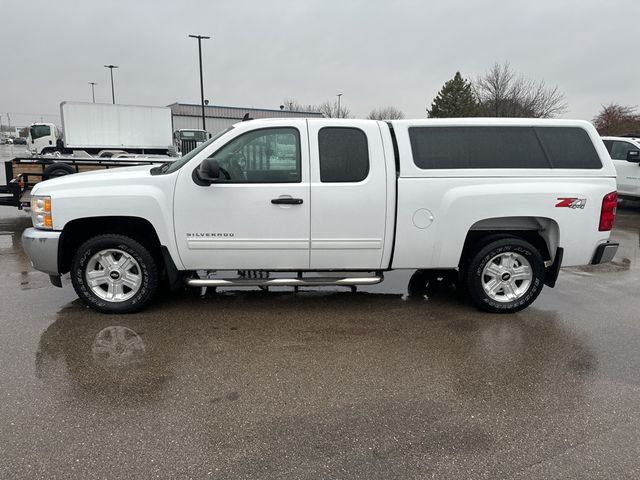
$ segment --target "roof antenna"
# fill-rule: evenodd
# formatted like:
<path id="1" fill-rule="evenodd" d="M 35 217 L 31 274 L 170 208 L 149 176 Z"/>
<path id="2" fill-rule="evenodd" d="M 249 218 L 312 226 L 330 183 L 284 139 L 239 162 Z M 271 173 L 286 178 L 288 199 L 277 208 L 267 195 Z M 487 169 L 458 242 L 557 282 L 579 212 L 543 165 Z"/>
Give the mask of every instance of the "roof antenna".
<path id="1" fill-rule="evenodd" d="M 253 120 L 254 119 L 249 116 L 249 113 L 245 113 L 245 114 L 242 119 L 243 123 L 245 121 Z"/>

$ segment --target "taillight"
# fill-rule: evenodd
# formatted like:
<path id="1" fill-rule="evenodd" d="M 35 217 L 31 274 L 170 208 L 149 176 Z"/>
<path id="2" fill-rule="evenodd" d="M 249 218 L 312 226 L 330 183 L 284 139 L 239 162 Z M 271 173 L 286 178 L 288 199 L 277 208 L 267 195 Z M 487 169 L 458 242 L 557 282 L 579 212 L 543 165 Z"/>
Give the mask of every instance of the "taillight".
<path id="1" fill-rule="evenodd" d="M 617 206 L 618 198 L 617 192 L 614 191 L 604 196 L 602 203 L 602 205 L 599 226 L 599 231 L 610 231 L 613 227 L 616 211 Z"/>

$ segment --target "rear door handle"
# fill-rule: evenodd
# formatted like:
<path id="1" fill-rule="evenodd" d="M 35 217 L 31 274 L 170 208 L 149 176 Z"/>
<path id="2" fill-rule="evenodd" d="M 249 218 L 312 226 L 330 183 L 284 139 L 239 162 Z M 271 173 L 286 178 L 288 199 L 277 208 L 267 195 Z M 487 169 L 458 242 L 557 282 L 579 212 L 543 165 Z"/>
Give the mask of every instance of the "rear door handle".
<path id="1" fill-rule="evenodd" d="M 272 204 L 280 204 L 295 205 L 299 205 L 303 203 L 303 199 L 297 198 L 284 197 L 282 198 L 278 198 L 270 200 Z"/>

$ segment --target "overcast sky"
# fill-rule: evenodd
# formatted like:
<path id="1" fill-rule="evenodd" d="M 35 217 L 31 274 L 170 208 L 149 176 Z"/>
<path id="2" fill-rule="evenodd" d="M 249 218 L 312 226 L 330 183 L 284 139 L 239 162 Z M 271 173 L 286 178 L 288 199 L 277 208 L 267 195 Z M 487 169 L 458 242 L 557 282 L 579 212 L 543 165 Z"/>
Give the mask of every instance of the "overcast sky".
<path id="1" fill-rule="evenodd" d="M 513 70 L 531 79 L 544 80 L 564 92 L 569 108 L 565 118 L 591 119 L 604 103 L 640 104 L 640 0 L 467 0 L 425 1 L 409 0 L 218 0 L 200 1 L 178 0 L 3 1 L 0 11 L 0 43 L 3 48 L 0 79 L 0 114 L 5 125 L 10 111 L 13 124 L 26 124 L 59 112 L 60 101 L 91 101 L 91 81 L 97 82 L 96 101 L 111 102 L 109 72 L 102 65 L 112 63 L 121 67 L 114 71 L 117 104 L 164 105 L 177 101 L 199 103 L 197 42 L 187 34 L 204 34 L 213 38 L 203 42 L 205 96 L 213 104 L 277 109 L 285 97 L 305 103 L 319 103 L 342 92 L 342 102 L 357 116 L 366 116 L 372 108 L 390 105 L 400 108 L 409 118 L 426 116 L 425 110 L 443 84 L 459 70 L 465 78 L 476 78 L 496 62 L 510 62 Z"/>

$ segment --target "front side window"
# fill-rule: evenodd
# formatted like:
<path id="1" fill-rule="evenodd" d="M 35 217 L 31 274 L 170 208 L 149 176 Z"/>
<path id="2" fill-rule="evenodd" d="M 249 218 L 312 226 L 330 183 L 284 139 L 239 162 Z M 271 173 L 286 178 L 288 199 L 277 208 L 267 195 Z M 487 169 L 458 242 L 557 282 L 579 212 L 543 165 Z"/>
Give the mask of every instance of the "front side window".
<path id="1" fill-rule="evenodd" d="M 636 151 L 640 150 L 632 144 L 628 142 L 622 141 L 613 141 L 611 148 L 610 153 L 611 158 L 615 160 L 627 160 L 628 152 L 631 151 Z"/>
<path id="2" fill-rule="evenodd" d="M 30 128 L 31 138 L 34 140 L 43 137 L 48 136 L 52 133 L 51 132 L 50 126 L 46 125 L 34 125 Z"/>
<path id="3" fill-rule="evenodd" d="M 325 127 L 320 130 L 318 136 L 320 171 L 321 182 L 361 182 L 369 175 L 369 161 L 368 144 L 366 135 L 362 130 L 355 128 L 333 127 Z"/>
<path id="4" fill-rule="evenodd" d="M 216 159 L 220 168 L 220 182 L 235 183 L 296 183 L 301 181 L 301 160 L 299 131 L 291 126 L 281 128 L 268 128 L 248 132 L 239 136 L 224 146 L 210 157 Z"/>

